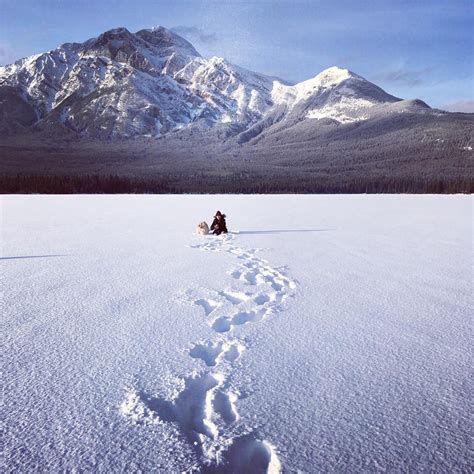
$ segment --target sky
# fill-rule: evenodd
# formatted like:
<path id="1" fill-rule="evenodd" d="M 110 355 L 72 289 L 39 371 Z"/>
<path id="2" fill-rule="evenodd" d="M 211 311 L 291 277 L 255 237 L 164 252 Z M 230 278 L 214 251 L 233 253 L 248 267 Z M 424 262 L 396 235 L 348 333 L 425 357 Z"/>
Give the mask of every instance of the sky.
<path id="1" fill-rule="evenodd" d="M 420 98 L 432 106 L 448 110 L 474 112 L 474 1 L 468 0 L 254 0 L 0 0 L 0 65 L 8 64 L 22 57 L 50 50 L 65 42 L 82 42 L 114 27 L 124 26 L 132 32 L 160 25 L 171 29 L 188 39 L 204 57 L 219 56 L 246 68 L 293 82 L 309 79 L 329 66 L 345 67 L 375 83 L 393 95 L 407 99 Z"/>

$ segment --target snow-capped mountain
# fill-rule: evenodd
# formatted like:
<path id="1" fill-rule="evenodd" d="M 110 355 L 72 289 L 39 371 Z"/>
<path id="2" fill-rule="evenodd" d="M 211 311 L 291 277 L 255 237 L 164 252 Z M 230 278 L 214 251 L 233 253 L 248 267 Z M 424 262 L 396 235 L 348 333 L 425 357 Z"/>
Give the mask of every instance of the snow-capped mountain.
<path id="1" fill-rule="evenodd" d="M 36 128 L 52 126 L 72 130 L 82 135 L 99 138 L 145 136 L 160 137 L 177 130 L 204 123 L 208 127 L 227 127 L 230 136 L 237 135 L 240 143 L 250 140 L 270 126 L 309 121 L 313 125 L 319 121 L 334 126 L 367 120 L 382 107 L 401 101 L 363 78 L 345 69 L 333 67 L 306 81 L 293 85 L 278 79 L 246 70 L 217 57 L 203 58 L 188 41 L 163 27 L 131 33 L 126 28 L 117 28 L 81 43 L 66 43 L 52 51 L 22 59 L 13 64 L 0 68 L 0 129 L 12 132 L 32 126 Z M 424 104 L 420 104 L 420 111 L 428 107 Z"/>
<path id="2" fill-rule="evenodd" d="M 12 65 L 0 68 L 0 83 L 3 90 L 3 108 L 10 102 L 21 102 L 25 111 L 23 125 L 41 122 L 62 124 L 68 128 L 92 136 L 127 136 L 142 135 L 159 136 L 171 130 L 180 128 L 200 119 L 207 119 L 214 122 L 247 124 L 260 118 L 271 106 L 272 79 L 234 66 L 220 58 L 203 59 L 189 42 L 165 28 L 160 27 L 150 30 L 141 30 L 134 34 L 123 28 L 113 29 L 83 43 L 64 44 L 53 51 L 23 59 Z"/>

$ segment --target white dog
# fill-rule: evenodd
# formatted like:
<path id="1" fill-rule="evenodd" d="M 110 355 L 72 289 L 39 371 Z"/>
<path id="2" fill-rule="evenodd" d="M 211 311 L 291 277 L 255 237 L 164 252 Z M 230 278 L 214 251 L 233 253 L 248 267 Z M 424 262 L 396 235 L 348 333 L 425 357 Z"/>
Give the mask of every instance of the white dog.
<path id="1" fill-rule="evenodd" d="M 199 235 L 205 235 L 209 234 L 210 230 L 208 225 L 207 223 L 203 221 L 204 222 L 199 223 L 197 227 L 196 228 L 196 234 Z"/>

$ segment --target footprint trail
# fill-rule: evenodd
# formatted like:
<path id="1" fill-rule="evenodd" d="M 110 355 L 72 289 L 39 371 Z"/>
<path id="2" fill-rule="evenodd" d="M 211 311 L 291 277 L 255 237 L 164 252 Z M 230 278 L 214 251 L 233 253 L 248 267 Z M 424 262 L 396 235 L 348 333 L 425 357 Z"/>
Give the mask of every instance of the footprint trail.
<path id="1" fill-rule="evenodd" d="M 192 245 L 193 249 L 206 252 L 224 252 L 236 257 L 236 267 L 229 270 L 230 282 L 224 289 L 204 289 L 199 292 L 190 290 L 184 299 L 180 296 L 179 301 L 200 306 L 213 335 L 209 340 L 199 341 L 190 344 L 188 354 L 199 366 L 196 373 L 183 378 L 183 388 L 173 400 L 162 399 L 150 395 L 139 389 L 127 388 L 125 399 L 120 407 L 120 413 L 135 422 L 146 425 L 152 423 L 174 423 L 195 448 L 200 460 L 199 466 L 194 466 L 191 472 L 230 472 L 234 473 L 257 472 L 278 473 L 281 469 L 276 450 L 269 441 L 260 439 L 255 428 L 242 422 L 237 409 L 240 391 L 229 382 L 231 373 L 234 386 L 238 381 L 238 369 L 246 346 L 240 337 L 240 328 L 263 324 L 265 320 L 283 310 L 283 303 L 296 289 L 296 283 L 285 275 L 285 268 L 271 266 L 269 262 L 257 255 L 260 250 L 255 248 L 246 249 L 236 246 L 234 234 L 218 237 L 208 236 L 203 243 Z"/>

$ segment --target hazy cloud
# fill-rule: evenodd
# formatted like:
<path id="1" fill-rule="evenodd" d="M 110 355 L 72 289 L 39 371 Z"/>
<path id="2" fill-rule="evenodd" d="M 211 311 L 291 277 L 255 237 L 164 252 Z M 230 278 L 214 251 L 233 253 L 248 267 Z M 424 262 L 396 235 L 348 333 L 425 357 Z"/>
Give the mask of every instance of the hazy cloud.
<path id="1" fill-rule="evenodd" d="M 187 39 L 192 42 L 197 41 L 207 44 L 212 44 L 216 43 L 218 39 L 216 34 L 209 32 L 204 31 L 203 29 L 195 26 L 188 26 L 181 25 L 171 28 L 171 31 Z"/>
<path id="2" fill-rule="evenodd" d="M 418 86 L 424 84 L 428 82 L 433 68 L 426 68 L 417 70 L 401 68 L 396 70 L 388 71 L 374 75 L 374 79 L 396 84 L 412 87 Z"/>
<path id="3" fill-rule="evenodd" d="M 474 100 L 466 99 L 468 100 L 460 100 L 443 105 L 439 107 L 440 109 L 452 112 L 474 113 Z"/>

